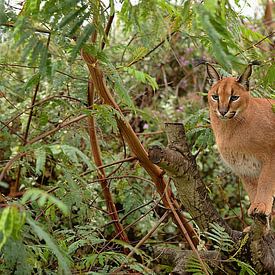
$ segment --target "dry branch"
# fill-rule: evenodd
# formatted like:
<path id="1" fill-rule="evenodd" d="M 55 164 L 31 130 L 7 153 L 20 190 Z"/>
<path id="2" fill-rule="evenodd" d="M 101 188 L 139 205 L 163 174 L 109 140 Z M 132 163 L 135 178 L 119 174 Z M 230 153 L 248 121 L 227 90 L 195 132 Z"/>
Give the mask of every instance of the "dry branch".
<path id="1" fill-rule="evenodd" d="M 83 50 L 82 50 L 81 54 L 83 59 L 86 63 L 88 67 L 90 74 L 91 78 L 96 89 L 100 96 L 103 100 L 105 104 L 112 106 L 119 114 L 116 118 L 118 127 L 120 130 L 125 140 L 133 154 L 136 156 L 140 163 L 145 169 L 151 177 L 155 184 L 158 191 L 162 197 L 164 205 L 170 209 L 170 205 L 175 208 L 177 214 L 179 219 L 178 221 L 175 216 L 176 223 L 180 222 L 184 228 L 185 227 L 192 241 L 195 245 L 197 242 L 196 234 L 190 225 L 181 213 L 177 212 L 178 208 L 178 204 L 170 188 L 166 183 L 163 178 L 163 174 L 162 170 L 155 165 L 149 160 L 148 155 L 129 123 L 124 117 L 123 114 L 106 85 L 102 71 L 99 67 L 98 60 Z M 168 196 L 163 196 L 167 191 Z M 185 232 L 182 232 L 184 236 Z"/>
<path id="2" fill-rule="evenodd" d="M 115 228 L 117 234 L 121 240 L 128 243 L 129 241 L 125 231 L 121 223 L 120 224 L 118 213 L 115 205 L 113 201 L 106 177 L 105 171 L 103 167 L 102 168 L 103 164 L 101 156 L 101 151 L 99 146 L 98 139 L 96 133 L 95 119 L 92 115 L 87 118 L 88 120 L 88 133 L 89 133 L 91 149 L 94 161 L 98 169 L 98 178 L 102 180 L 100 182 L 102 189 L 103 195 L 105 200 L 109 216 L 114 223 Z M 94 102 L 94 88 L 92 82 L 88 82 L 88 104 L 91 109 Z"/>

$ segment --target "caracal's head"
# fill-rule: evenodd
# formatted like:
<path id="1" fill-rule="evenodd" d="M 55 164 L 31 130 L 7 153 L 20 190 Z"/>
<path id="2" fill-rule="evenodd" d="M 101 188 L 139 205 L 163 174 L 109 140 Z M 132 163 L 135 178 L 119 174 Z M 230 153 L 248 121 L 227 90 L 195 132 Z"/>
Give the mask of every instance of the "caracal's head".
<path id="1" fill-rule="evenodd" d="M 210 111 L 214 113 L 217 117 L 223 120 L 230 120 L 236 118 L 247 108 L 249 101 L 250 97 L 249 92 L 249 86 L 248 79 L 251 74 L 252 70 L 252 64 L 249 65 L 245 71 L 241 76 L 237 78 L 231 77 L 222 78 L 218 73 L 215 68 L 208 63 L 206 63 L 208 76 L 212 81 L 213 84 L 208 93 L 208 100 Z"/>

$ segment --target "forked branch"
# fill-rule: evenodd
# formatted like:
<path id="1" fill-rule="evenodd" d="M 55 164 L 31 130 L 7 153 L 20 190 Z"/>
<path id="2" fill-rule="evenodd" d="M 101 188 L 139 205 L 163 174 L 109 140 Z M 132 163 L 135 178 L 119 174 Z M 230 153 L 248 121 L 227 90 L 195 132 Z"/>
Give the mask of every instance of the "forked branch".
<path id="1" fill-rule="evenodd" d="M 115 101 L 110 91 L 106 85 L 102 71 L 99 67 L 98 60 L 83 50 L 82 50 L 81 54 L 83 59 L 86 63 L 88 67 L 90 74 L 91 78 L 96 89 L 100 96 L 103 100 L 105 104 L 112 106 L 119 114 L 116 118 L 117 124 L 125 140 L 133 154 L 136 156 L 140 163 L 145 169 L 151 177 L 155 183 L 157 190 L 163 199 L 164 205 L 170 209 L 171 204 L 175 209 L 177 211 L 172 213 L 178 213 L 178 215 L 175 219 L 176 223 L 180 222 L 182 224 L 181 226 L 185 228 L 193 243 L 197 244 L 196 234 L 192 228 L 188 223 L 184 217 L 181 212 L 177 212 L 179 207 L 177 202 L 170 188 L 164 180 L 162 170 L 155 165 L 149 160 L 148 155 L 129 123 L 124 117 L 122 112 L 118 105 Z M 168 194 L 167 196 L 163 196 L 164 194 Z M 184 236 L 186 232 L 182 232 Z"/>

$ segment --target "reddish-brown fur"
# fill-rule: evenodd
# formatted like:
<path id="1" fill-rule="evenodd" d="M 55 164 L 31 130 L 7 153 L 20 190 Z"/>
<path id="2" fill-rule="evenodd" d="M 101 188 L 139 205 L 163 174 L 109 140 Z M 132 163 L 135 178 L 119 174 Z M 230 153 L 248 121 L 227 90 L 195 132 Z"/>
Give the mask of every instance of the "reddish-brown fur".
<path id="1" fill-rule="evenodd" d="M 209 91 L 208 96 L 211 124 L 219 151 L 224 162 L 232 169 L 234 173 L 241 177 L 250 199 L 251 205 L 248 211 L 249 214 L 261 213 L 266 215 L 270 214 L 272 210 L 273 198 L 275 194 L 275 114 L 272 110 L 272 104 L 275 104 L 275 100 L 260 98 L 253 98 L 247 90 L 248 85 L 246 85 L 251 72 L 249 72 L 242 78 L 237 79 L 232 77 L 221 79 L 217 72 L 212 66 L 208 65 L 208 73 L 215 82 Z M 236 101 L 230 100 L 231 96 L 240 96 Z M 218 101 L 212 98 L 213 95 L 218 95 Z"/>

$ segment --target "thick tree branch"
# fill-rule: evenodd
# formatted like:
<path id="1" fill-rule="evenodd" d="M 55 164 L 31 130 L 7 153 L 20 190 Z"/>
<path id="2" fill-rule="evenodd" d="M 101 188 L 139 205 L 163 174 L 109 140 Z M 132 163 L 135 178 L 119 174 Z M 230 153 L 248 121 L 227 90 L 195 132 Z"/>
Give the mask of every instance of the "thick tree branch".
<path id="1" fill-rule="evenodd" d="M 193 251 L 189 250 L 185 250 L 185 251 L 179 249 L 158 247 L 154 249 L 154 256 L 157 260 L 159 263 L 167 265 L 172 266 L 174 267 L 173 272 L 173 274 L 186 275 L 191 273 L 185 272 L 186 269 L 188 265 L 188 261 L 190 260 L 190 257 L 194 256 L 194 255 Z M 221 256 L 218 252 L 214 251 L 201 251 L 199 252 L 201 259 L 202 259 L 210 265 L 211 262 L 211 266 L 218 266 L 221 260 Z"/>
<path id="2" fill-rule="evenodd" d="M 190 151 L 187 143 L 183 125 L 174 123 L 176 124 L 166 124 L 166 131 L 168 139 L 168 146 L 164 149 L 155 146 L 149 150 L 149 158 L 156 164 L 165 170 L 173 179 L 176 186 L 181 201 L 184 207 L 190 214 L 198 225 L 203 231 L 207 231 L 209 227 L 209 223 L 217 223 L 226 229 L 227 233 L 231 236 L 238 239 L 239 233 L 236 237 L 231 229 L 224 221 L 217 212 L 213 205 L 212 205 L 206 188 L 200 176 L 194 159 Z"/>
<path id="3" fill-rule="evenodd" d="M 166 123 L 166 131 L 168 138 L 168 146 L 164 149 L 155 146 L 149 152 L 149 158 L 155 163 L 164 169 L 170 175 L 174 182 L 178 192 L 179 197 L 184 207 L 190 214 L 202 231 L 206 231 L 209 227 L 209 223 L 217 223 L 224 228 L 227 233 L 231 236 L 234 241 L 238 244 L 235 251 L 231 257 L 232 257 L 248 262 L 250 258 L 252 266 L 259 272 L 271 274 L 275 274 L 275 235 L 271 232 L 265 217 L 258 216 L 254 216 L 254 222 L 251 227 L 247 240 L 243 238 L 242 243 L 238 241 L 242 235 L 241 232 L 233 231 L 220 216 L 209 198 L 207 190 L 200 176 L 194 157 L 192 156 L 187 143 L 183 125 L 178 123 Z M 228 257 L 229 255 L 220 255 Z"/>

